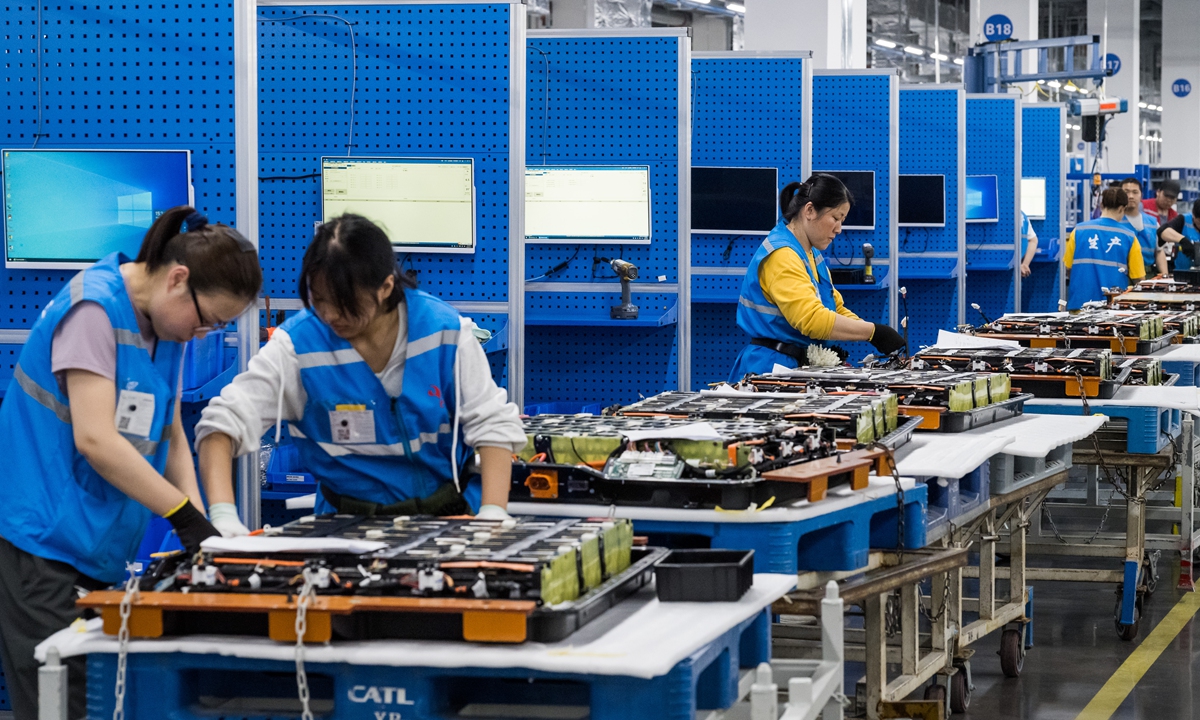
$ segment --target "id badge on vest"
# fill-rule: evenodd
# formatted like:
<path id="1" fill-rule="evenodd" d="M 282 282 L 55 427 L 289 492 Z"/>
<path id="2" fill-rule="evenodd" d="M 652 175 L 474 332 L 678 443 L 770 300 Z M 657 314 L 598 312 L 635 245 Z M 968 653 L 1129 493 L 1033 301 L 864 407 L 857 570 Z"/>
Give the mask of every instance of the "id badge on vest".
<path id="1" fill-rule="evenodd" d="M 155 398 L 153 394 L 124 389 L 119 394 L 114 420 L 117 429 L 119 433 L 145 438 L 150 437 L 155 415 Z"/>
<path id="2" fill-rule="evenodd" d="M 376 442 L 376 433 L 374 411 L 366 405 L 343 404 L 337 406 L 329 413 L 332 442 L 336 444 L 370 444 Z"/>

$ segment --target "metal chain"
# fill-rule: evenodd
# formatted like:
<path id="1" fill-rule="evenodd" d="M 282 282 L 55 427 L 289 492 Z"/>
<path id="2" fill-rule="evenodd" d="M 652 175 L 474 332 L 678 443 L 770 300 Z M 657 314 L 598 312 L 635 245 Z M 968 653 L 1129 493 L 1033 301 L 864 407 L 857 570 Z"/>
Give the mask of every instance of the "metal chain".
<path id="1" fill-rule="evenodd" d="M 132 608 L 132 603 L 140 598 L 139 579 L 132 564 L 127 563 L 127 571 L 129 575 L 125 588 L 125 593 L 119 606 L 119 611 L 121 623 L 118 635 L 119 650 L 118 651 L 113 720 L 124 720 L 124 700 L 126 692 L 128 643 L 130 637 L 129 624 Z"/>
<path id="2" fill-rule="evenodd" d="M 1088 540 L 1084 541 L 1085 545 L 1091 544 L 1096 539 L 1103 528 L 1107 520 L 1112 507 L 1112 501 L 1117 492 L 1115 485 L 1108 499 L 1105 512 L 1101 519 L 1099 524 Z M 1060 533 L 1056 525 L 1049 509 L 1044 502 L 1041 507 L 1042 513 L 1050 523 L 1051 528 L 1057 540 L 1064 545 L 1071 544 Z"/>
<path id="3" fill-rule="evenodd" d="M 304 638 L 307 628 L 307 608 L 315 593 L 314 572 L 306 567 L 303 572 L 304 583 L 296 601 L 297 605 L 295 625 L 296 642 L 295 653 L 296 676 L 299 698 L 302 710 L 301 715 L 302 720 L 313 720 L 314 717 L 310 705 L 310 694 L 305 667 L 305 651 Z"/>

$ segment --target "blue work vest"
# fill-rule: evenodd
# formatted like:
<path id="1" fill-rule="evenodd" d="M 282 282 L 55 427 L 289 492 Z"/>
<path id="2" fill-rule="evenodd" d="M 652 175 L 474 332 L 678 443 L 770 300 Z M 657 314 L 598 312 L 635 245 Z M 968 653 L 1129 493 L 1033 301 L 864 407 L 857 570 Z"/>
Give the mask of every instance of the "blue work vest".
<path id="1" fill-rule="evenodd" d="M 1155 254 L 1157 247 L 1157 231 L 1159 224 L 1156 216 L 1143 212 L 1142 216 L 1143 222 L 1143 228 L 1140 232 L 1134 228 L 1127 215 L 1122 218 L 1121 224 L 1134 233 L 1140 245 L 1147 277 L 1151 277 L 1157 274 L 1155 263 Z"/>
<path id="2" fill-rule="evenodd" d="M 442 483 L 452 482 L 452 461 L 461 467 L 469 452 L 460 433 L 457 458 L 451 458 L 451 438 L 456 389 L 454 369 L 461 326 L 459 313 L 448 304 L 424 292 L 405 289 L 405 302 L 399 310 L 407 313 L 407 346 L 401 395 L 393 399 L 359 353 L 311 311 L 304 310 L 280 326 L 292 340 L 298 359 L 307 400 L 301 420 L 289 422 L 289 433 L 297 445 L 304 467 L 336 494 L 384 505 L 431 495 Z M 335 426 L 343 422 L 354 424 L 359 430 L 353 437 L 335 438 Z M 316 513 L 327 513 L 335 510 L 318 492 Z M 369 420 L 353 413 L 369 413 Z M 473 493 L 464 493 L 471 503 Z M 373 434 L 364 431 L 370 424 Z"/>
<path id="3" fill-rule="evenodd" d="M 1174 265 L 1174 269 L 1179 270 L 1188 270 L 1193 269 L 1194 264 L 1192 257 L 1182 251 L 1182 249 L 1177 247 Z M 1197 231 L 1193 222 L 1185 220 L 1182 235 L 1193 243 L 1200 243 L 1200 231 Z M 1198 251 L 1195 248 L 1193 252 Z"/>
<path id="4" fill-rule="evenodd" d="M 115 253 L 76 275 L 44 309 L 22 350 L 0 410 L 0 434 L 9 448 L 4 479 L 0 484 L 0 534 L 18 548 L 39 557 L 67 563 L 85 575 L 114 584 L 124 577 L 126 562 L 134 559 L 152 512 L 116 488 L 96 472 L 75 447 L 70 404 L 51 370 L 52 334 L 69 310 L 81 301 L 93 301 L 103 307 L 113 327 L 116 343 L 116 391 L 129 390 L 154 395 L 154 411 L 150 434 L 142 437 L 121 433 L 160 474 L 166 469 L 183 344 L 158 340 L 153 359 L 145 344 L 118 265 L 130 260 Z"/>
<path id="5" fill-rule="evenodd" d="M 822 253 L 814 247 L 812 253 L 816 268 L 816 275 L 808 263 L 806 252 L 789 229 L 782 219 L 771 232 L 751 259 L 741 289 L 737 311 L 737 325 L 754 338 L 770 339 L 802 347 L 813 343 L 824 344 L 805 335 L 786 320 L 781 310 L 766 297 L 759 279 L 760 266 L 772 253 L 784 248 L 791 248 L 805 265 L 823 306 L 832 311 L 837 309 L 833 283 Z M 761 346 L 748 345 L 740 352 L 730 375 L 730 382 L 738 382 L 748 373 L 768 373 L 777 364 L 795 368 L 798 362 L 792 357 Z"/>
<path id="6" fill-rule="evenodd" d="M 1074 252 L 1068 287 L 1068 310 L 1080 309 L 1085 302 L 1105 300 L 1102 288 L 1125 289 L 1130 283 L 1127 266 L 1130 248 L 1136 236 L 1127 224 L 1104 217 L 1080 223 L 1074 230 Z"/>

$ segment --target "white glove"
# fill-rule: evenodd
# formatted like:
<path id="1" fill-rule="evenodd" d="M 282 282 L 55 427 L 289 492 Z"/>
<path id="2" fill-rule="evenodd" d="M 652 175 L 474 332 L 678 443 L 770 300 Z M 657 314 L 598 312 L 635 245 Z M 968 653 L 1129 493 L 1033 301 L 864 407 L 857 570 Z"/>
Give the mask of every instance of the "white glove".
<path id="1" fill-rule="evenodd" d="M 505 509 L 497 505 L 490 504 L 481 506 L 475 517 L 478 520 L 501 521 L 512 519 Z"/>
<path id="2" fill-rule="evenodd" d="M 209 511 L 209 519 L 214 528 L 220 532 L 223 537 L 236 537 L 249 535 L 251 531 L 240 521 L 237 511 L 236 505 L 232 503 L 217 503 L 210 506 Z"/>

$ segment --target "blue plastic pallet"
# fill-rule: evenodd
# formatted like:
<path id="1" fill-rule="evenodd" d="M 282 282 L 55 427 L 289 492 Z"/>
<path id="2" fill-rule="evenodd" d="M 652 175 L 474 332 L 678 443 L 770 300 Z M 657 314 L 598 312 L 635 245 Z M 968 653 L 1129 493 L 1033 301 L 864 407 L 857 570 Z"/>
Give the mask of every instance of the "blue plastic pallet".
<path id="1" fill-rule="evenodd" d="M 1178 437 L 1181 431 L 1182 414 L 1180 410 L 1168 408 L 1138 407 L 1113 405 L 1093 406 L 1093 412 L 1116 418 L 1125 418 L 1128 422 L 1128 431 L 1126 452 L 1132 454 L 1156 454 L 1169 444 L 1171 438 Z M 1078 404 L 1051 405 L 1028 405 L 1024 406 L 1028 413 L 1063 415 L 1081 415 L 1081 409 Z"/>
<path id="2" fill-rule="evenodd" d="M 1187 361 L 1178 361 L 1162 360 L 1163 373 L 1176 374 L 1180 377 L 1175 386 L 1200 386 L 1200 363 L 1196 363 Z"/>
<path id="3" fill-rule="evenodd" d="M 926 532 L 931 533 L 959 517 L 974 510 L 989 501 L 990 493 L 990 462 L 985 462 L 974 470 L 961 478 L 917 478 L 925 483 L 928 491 L 928 500 Z"/>
<path id="4" fill-rule="evenodd" d="M 635 533 L 649 535 L 651 544 L 672 547 L 695 547 L 699 544 L 718 549 L 751 549 L 755 551 L 755 572 L 792 574 L 802 571 L 840 571 L 855 570 L 867 565 L 870 548 L 896 548 L 898 537 L 897 519 L 899 515 L 897 499 L 892 495 L 804 520 L 766 523 L 723 522 L 634 521 Z M 917 549 L 925 546 L 927 493 L 925 486 L 920 485 L 904 492 L 904 549 Z"/>
<path id="5" fill-rule="evenodd" d="M 694 720 L 697 711 L 730 708 L 738 699 L 739 668 L 752 668 L 770 658 L 770 614 L 766 608 L 675 665 L 666 675 L 647 680 L 633 677 L 553 673 L 517 668 L 439 668 L 370 666 L 306 663 L 316 715 L 331 720 L 439 720 L 456 717 L 466 705 L 579 706 L 590 709 L 589 720 Z M 128 686 L 125 698 L 125 717 L 131 720 L 170 718 L 177 720 L 210 720 L 219 717 L 253 720 L 297 716 L 294 712 L 259 710 L 252 707 L 200 710 L 201 698 L 256 698 L 293 699 L 297 696 L 294 663 L 181 653 L 135 653 L 128 655 Z M 97 653 L 88 657 L 88 718 L 107 718 L 113 715 L 117 654 Z"/>

